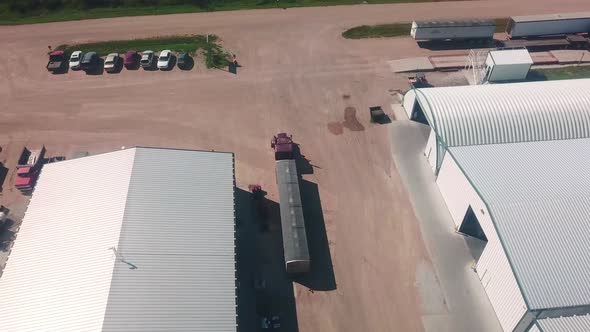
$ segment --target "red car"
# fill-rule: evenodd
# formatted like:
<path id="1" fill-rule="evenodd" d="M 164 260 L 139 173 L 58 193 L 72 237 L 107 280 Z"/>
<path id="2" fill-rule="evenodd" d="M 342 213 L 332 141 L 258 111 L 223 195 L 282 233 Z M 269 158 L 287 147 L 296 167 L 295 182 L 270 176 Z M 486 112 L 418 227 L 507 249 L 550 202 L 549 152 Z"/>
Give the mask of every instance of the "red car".
<path id="1" fill-rule="evenodd" d="M 137 69 L 139 68 L 139 64 L 140 56 L 138 52 L 133 50 L 129 51 L 127 51 L 124 58 L 124 66 L 128 69 Z"/>

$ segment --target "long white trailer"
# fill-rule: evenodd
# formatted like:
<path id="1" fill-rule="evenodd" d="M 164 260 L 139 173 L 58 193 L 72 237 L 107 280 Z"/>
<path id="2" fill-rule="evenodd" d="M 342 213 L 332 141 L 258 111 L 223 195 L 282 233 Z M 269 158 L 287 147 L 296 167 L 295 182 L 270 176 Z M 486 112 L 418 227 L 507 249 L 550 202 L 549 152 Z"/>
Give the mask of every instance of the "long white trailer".
<path id="1" fill-rule="evenodd" d="M 457 40 L 484 39 L 492 40 L 496 27 L 495 20 L 481 19 L 474 20 L 452 20 L 430 21 L 413 21 L 410 35 L 416 40 L 434 41 L 435 40 Z"/>
<path id="2" fill-rule="evenodd" d="M 581 12 L 577 13 L 570 13 L 542 15 L 518 16 L 511 17 L 506 28 L 506 32 L 509 38 L 514 38 L 531 37 L 553 35 L 561 35 L 590 32 L 590 12 Z"/>

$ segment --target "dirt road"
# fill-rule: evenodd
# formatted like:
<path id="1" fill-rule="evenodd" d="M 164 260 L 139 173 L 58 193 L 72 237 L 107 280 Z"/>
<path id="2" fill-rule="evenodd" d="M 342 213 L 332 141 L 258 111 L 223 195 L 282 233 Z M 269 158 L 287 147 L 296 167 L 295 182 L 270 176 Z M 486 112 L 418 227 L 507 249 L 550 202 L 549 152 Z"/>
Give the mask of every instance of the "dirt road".
<path id="1" fill-rule="evenodd" d="M 316 167 L 305 178 L 318 186 L 337 288 L 331 291 L 308 292 L 305 287 L 296 286 L 299 331 L 422 331 L 421 308 L 415 284 L 417 267 L 430 262 L 413 211 L 390 155 L 387 127 L 369 124 L 367 110 L 372 105 L 388 106 L 391 102 L 390 89 L 405 88 L 405 82 L 392 76 L 385 61 L 426 53 L 407 38 L 356 41 L 341 39 L 340 32 L 353 25 L 405 21 L 417 18 L 486 16 L 492 17 L 590 9 L 587 0 L 567 0 L 556 2 L 550 0 L 501 1 L 375 5 L 232 12 L 107 19 L 0 28 L 0 43 L 4 51 L 0 64 L 0 145 L 4 148 L 0 157 L 11 169 L 22 145 L 46 144 L 49 153 L 70 155 L 76 151 L 102 152 L 135 145 L 235 151 L 238 187 L 244 188 L 250 183 L 259 183 L 269 191 L 269 198 L 277 202 L 273 162 L 267 141 L 278 131 L 289 131 L 301 146 L 302 152 Z M 222 70 L 205 70 L 201 62 L 190 72 L 173 71 L 169 72 L 124 71 L 119 74 L 90 76 L 77 72 L 52 76 L 45 71 L 47 45 L 172 34 L 176 33 L 214 33 L 222 38 L 224 46 L 236 55 L 243 66 L 236 76 Z M 11 189 L 10 174 L 5 183 L 2 204 L 22 206 L 24 200 Z"/>

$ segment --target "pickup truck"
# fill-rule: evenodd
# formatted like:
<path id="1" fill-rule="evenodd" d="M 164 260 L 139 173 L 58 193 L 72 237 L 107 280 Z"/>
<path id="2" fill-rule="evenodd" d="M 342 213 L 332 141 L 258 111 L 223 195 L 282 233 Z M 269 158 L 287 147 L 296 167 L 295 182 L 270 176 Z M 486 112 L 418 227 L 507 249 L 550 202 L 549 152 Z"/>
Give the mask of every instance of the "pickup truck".
<path id="1" fill-rule="evenodd" d="M 49 61 L 46 67 L 49 72 L 53 73 L 57 73 L 65 71 L 65 68 L 67 68 L 68 59 L 64 51 L 60 50 L 58 51 L 54 51 L 50 53 L 49 54 Z"/>

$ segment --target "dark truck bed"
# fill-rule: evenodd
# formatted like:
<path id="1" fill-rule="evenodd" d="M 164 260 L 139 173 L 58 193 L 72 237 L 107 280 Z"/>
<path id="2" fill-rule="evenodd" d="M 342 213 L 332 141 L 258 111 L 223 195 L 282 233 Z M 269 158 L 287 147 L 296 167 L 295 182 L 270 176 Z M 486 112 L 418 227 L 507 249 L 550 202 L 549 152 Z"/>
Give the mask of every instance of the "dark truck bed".
<path id="1" fill-rule="evenodd" d="M 67 58 L 64 51 L 54 51 L 49 54 L 49 61 L 46 67 L 49 72 L 57 72 L 62 71 L 66 68 L 67 62 Z"/>

